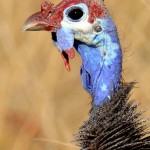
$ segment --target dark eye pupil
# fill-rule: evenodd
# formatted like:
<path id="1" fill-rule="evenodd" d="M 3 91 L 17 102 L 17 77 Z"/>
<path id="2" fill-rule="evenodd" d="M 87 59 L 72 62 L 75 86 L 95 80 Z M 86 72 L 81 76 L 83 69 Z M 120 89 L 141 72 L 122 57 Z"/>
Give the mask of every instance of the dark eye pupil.
<path id="1" fill-rule="evenodd" d="M 69 12 L 68 15 L 72 20 L 76 20 L 75 21 L 80 19 L 83 15 L 83 11 L 79 8 L 75 8 Z"/>

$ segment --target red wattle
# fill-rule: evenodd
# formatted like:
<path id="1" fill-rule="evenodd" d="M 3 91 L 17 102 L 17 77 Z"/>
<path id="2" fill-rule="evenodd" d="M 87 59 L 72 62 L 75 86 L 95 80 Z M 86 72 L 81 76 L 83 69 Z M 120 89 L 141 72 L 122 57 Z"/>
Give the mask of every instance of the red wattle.
<path id="1" fill-rule="evenodd" d="M 65 53 L 67 53 L 69 57 L 70 58 L 74 58 L 75 56 L 75 52 L 74 48 L 69 49 L 71 50 L 65 50 Z"/>

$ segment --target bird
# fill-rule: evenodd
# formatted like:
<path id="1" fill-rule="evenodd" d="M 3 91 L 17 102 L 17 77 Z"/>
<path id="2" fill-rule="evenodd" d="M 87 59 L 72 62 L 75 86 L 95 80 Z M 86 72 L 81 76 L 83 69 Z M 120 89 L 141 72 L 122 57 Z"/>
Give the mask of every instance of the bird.
<path id="1" fill-rule="evenodd" d="M 54 44 L 62 56 L 66 69 L 70 71 L 69 59 L 75 57 L 75 50 L 78 52 L 82 59 L 82 63 L 80 71 L 81 81 L 84 88 L 91 96 L 92 100 L 92 107 L 89 113 L 89 119 L 83 123 L 78 132 L 75 136 L 77 144 L 83 150 L 130 150 L 142 150 L 150 149 L 150 137 L 146 131 L 149 126 L 142 124 L 147 121 L 139 117 L 144 113 L 135 111 L 139 105 L 129 100 L 130 96 L 130 92 L 135 86 L 136 82 L 131 82 L 127 83 L 122 80 L 122 51 L 117 29 L 117 28 L 103 0 L 62 0 L 56 7 L 53 3 L 44 1 L 42 2 L 40 11 L 30 16 L 25 22 L 23 26 L 23 31 L 36 31 L 43 30 L 51 32 L 51 37 Z"/>

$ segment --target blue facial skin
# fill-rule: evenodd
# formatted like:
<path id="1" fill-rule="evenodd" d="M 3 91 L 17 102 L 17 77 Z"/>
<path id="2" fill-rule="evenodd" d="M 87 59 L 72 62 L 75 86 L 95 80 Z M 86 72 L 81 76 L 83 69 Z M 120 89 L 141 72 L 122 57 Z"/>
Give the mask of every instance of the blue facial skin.
<path id="1" fill-rule="evenodd" d="M 95 45 L 89 45 L 80 41 L 75 40 L 74 45 L 77 51 L 80 55 L 82 59 L 82 64 L 80 74 L 81 74 L 82 84 L 85 89 L 93 98 L 93 102 L 94 106 L 98 106 L 103 102 L 106 100 L 111 98 L 111 95 L 115 89 L 116 91 L 121 81 L 122 63 L 122 53 L 120 43 L 119 41 L 116 27 L 110 17 L 103 19 L 99 19 L 102 29 L 101 33 L 90 36 L 89 39 L 92 40 Z M 71 46 L 73 32 L 70 31 L 65 29 L 65 34 L 66 32 L 70 33 L 71 40 L 70 38 L 69 42 L 65 41 L 60 43 L 63 50 Z M 58 36 L 63 35 L 57 33 L 57 38 Z M 68 42 L 68 44 L 65 43 Z M 65 36 L 64 37 L 66 40 Z"/>
<path id="2" fill-rule="evenodd" d="M 57 41 L 53 41 L 58 50 L 61 52 L 64 50 L 69 50 L 73 47 L 74 41 L 74 36 L 73 31 L 68 29 L 69 28 L 61 28 L 57 30 L 56 33 L 57 37 Z"/>

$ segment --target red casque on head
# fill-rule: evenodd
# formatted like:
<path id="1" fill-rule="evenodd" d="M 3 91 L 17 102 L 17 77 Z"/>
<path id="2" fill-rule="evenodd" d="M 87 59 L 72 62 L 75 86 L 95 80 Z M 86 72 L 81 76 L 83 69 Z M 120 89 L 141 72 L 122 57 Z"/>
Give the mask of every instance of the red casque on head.
<path id="1" fill-rule="evenodd" d="M 58 5 L 54 6 L 54 4 L 50 2 L 50 3 L 46 1 L 41 4 L 41 11 L 34 14 L 27 19 L 24 24 L 23 29 L 25 31 L 35 31 L 42 30 L 51 31 L 55 31 L 59 28 L 61 27 L 61 22 L 63 19 L 63 12 L 67 7 L 81 3 L 85 3 L 88 6 L 89 10 L 89 23 L 93 23 L 96 18 L 104 18 L 108 16 L 109 15 L 107 10 L 103 2 L 103 0 L 62 0 Z"/>
<path id="2" fill-rule="evenodd" d="M 63 19 L 63 13 L 65 9 L 71 6 L 76 5 L 82 3 L 86 4 L 89 9 L 89 15 L 88 22 L 92 24 L 96 18 L 104 18 L 108 16 L 109 15 L 107 10 L 103 2 L 103 0 L 62 0 L 58 5 L 54 6 L 54 4 L 50 2 L 45 2 L 47 1 L 42 2 L 41 7 L 41 11 L 34 14 L 29 17 L 25 22 L 23 27 L 23 31 L 35 31 L 44 30 L 54 32 L 58 31 L 56 30 L 60 28 L 61 28 L 61 23 Z M 75 54 L 73 46 L 70 50 L 63 50 L 61 54 L 65 65 L 67 70 L 70 71 L 69 58 L 73 58 L 75 55 Z"/>

